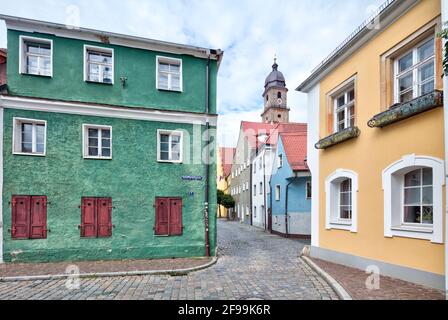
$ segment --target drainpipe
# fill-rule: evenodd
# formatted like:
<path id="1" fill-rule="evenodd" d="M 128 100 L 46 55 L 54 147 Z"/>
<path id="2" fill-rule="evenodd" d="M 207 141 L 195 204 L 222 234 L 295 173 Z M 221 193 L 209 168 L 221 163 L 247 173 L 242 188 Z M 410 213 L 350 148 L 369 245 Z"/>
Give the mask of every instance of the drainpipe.
<path id="1" fill-rule="evenodd" d="M 206 155 L 205 192 L 204 214 L 205 234 L 205 246 L 206 256 L 210 258 L 209 228 L 209 185 L 210 163 L 210 145 L 209 147 L 210 139 L 210 134 L 209 132 L 210 126 L 208 118 L 209 110 L 209 80 L 210 58 L 210 54 L 208 54 L 206 69 L 206 91 L 205 112 L 207 117 L 206 120 L 206 144 L 205 149 Z"/>
<path id="2" fill-rule="evenodd" d="M 445 185 L 446 191 L 446 196 L 445 201 L 448 200 L 448 158 L 448 79 L 446 75 L 443 78 L 444 104 L 444 120 L 445 154 L 445 175 L 446 181 Z M 445 207 L 446 212 L 445 217 L 445 289 L 446 299 L 448 299 L 448 204 L 446 204 Z M 448 21 L 448 0 L 441 0 L 441 7 L 442 23 Z M 444 41 L 442 48 L 445 48 L 446 42 Z"/>
<path id="3" fill-rule="evenodd" d="M 298 173 L 294 172 L 294 178 L 287 184 L 286 189 L 286 195 L 285 212 L 285 225 L 286 237 L 289 237 L 289 228 L 288 223 L 289 225 L 288 218 L 288 201 L 289 191 L 289 187 L 293 182 L 297 180 L 297 174 Z"/>

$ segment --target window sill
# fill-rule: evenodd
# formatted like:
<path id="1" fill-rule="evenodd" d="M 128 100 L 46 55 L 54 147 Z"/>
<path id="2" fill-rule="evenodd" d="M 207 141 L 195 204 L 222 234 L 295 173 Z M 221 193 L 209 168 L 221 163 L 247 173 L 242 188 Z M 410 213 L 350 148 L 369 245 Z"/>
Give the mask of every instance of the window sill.
<path id="1" fill-rule="evenodd" d="M 112 160 L 112 157 L 96 157 L 85 156 L 82 158 L 86 159 L 91 160 Z"/>
<path id="2" fill-rule="evenodd" d="M 167 163 L 178 164 L 182 164 L 183 162 L 184 161 L 179 161 L 163 160 L 159 160 L 158 158 L 157 162 L 162 163 Z"/>
<path id="3" fill-rule="evenodd" d="M 333 230 L 331 229 L 347 231 L 355 233 L 354 232 L 356 231 L 353 231 L 353 226 L 352 222 L 348 221 L 331 221 L 327 226 L 326 230 Z"/>
<path id="4" fill-rule="evenodd" d="M 33 77 L 44 78 L 51 78 L 54 76 L 50 75 L 39 75 L 35 74 L 25 73 L 21 72 L 23 73 L 20 73 L 21 75 Z"/>
<path id="5" fill-rule="evenodd" d="M 183 93 L 183 92 L 182 88 L 181 90 L 165 89 L 161 88 L 157 88 L 157 90 L 165 92 L 170 92 L 179 93 Z"/>
<path id="6" fill-rule="evenodd" d="M 114 84 L 113 82 L 111 83 L 97 81 L 85 80 L 86 83 L 95 84 L 110 86 L 113 86 Z"/>
<path id="7" fill-rule="evenodd" d="M 13 155 L 28 156 L 44 157 L 47 155 L 44 153 L 45 154 L 29 153 L 17 152 L 13 152 Z"/>
<path id="8" fill-rule="evenodd" d="M 401 226 L 393 226 L 390 230 L 397 231 L 415 232 L 419 233 L 432 234 L 433 232 L 433 228 L 425 227 L 416 227 L 403 225 Z"/>
<path id="9" fill-rule="evenodd" d="M 339 132 L 333 134 L 329 136 L 322 139 L 315 144 L 315 148 L 318 149 L 326 149 L 330 147 L 354 138 L 356 138 L 360 135 L 360 131 L 358 127 L 350 127 L 348 128 L 343 130 Z"/>
<path id="10" fill-rule="evenodd" d="M 436 90 L 432 92 L 414 99 L 408 102 L 395 105 L 391 107 L 387 110 L 374 116 L 371 120 L 368 121 L 368 126 L 372 128 L 378 127 L 382 128 L 386 126 L 402 120 L 406 119 L 423 112 L 428 111 L 437 107 L 443 106 L 443 91 Z"/>

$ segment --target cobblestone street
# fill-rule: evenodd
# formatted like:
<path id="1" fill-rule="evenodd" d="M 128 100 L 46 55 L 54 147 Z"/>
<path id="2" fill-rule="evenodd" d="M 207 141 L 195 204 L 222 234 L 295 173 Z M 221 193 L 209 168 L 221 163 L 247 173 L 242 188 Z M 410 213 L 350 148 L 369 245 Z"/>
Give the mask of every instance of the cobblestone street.
<path id="1" fill-rule="evenodd" d="M 207 269 L 182 276 L 156 275 L 81 279 L 79 289 L 66 289 L 67 280 L 0 282 L 0 299 L 137 299 L 181 299 L 194 300 L 235 299 L 239 300 L 254 299 L 337 299 L 337 296 L 324 280 L 297 258 L 304 244 L 296 240 L 284 239 L 236 222 L 218 221 L 219 257 L 217 264 Z"/>

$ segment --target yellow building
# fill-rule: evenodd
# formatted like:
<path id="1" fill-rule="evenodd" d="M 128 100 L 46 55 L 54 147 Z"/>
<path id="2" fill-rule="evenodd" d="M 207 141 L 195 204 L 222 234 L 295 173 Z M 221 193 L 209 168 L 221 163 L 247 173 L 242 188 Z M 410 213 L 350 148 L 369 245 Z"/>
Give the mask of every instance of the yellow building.
<path id="1" fill-rule="evenodd" d="M 448 8 L 446 0 L 388 0 L 378 11 L 374 17 L 362 25 L 340 46 L 312 72 L 311 76 L 300 85 L 297 90 L 308 94 L 308 164 L 312 171 L 313 187 L 311 256 L 365 270 L 376 270 L 381 274 L 440 289 L 446 288 L 446 237 L 444 233 L 446 220 L 445 160 L 446 156 L 446 137 L 445 124 L 448 118 L 444 113 L 443 100 L 444 80 L 442 76 L 442 40 L 437 36 L 448 16 L 442 13 L 442 8 Z"/>
<path id="2" fill-rule="evenodd" d="M 230 194 L 230 181 L 231 169 L 235 152 L 235 148 L 227 148 L 219 147 L 217 151 L 217 189 L 222 191 L 226 194 Z M 228 218 L 228 210 L 222 206 L 218 206 L 217 214 L 218 218 Z"/>

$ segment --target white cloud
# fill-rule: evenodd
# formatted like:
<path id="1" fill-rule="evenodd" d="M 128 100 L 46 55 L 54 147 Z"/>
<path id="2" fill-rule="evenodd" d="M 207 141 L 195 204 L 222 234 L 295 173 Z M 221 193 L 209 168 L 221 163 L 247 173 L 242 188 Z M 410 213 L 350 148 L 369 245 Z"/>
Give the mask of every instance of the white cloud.
<path id="1" fill-rule="evenodd" d="M 223 49 L 225 52 L 219 75 L 218 102 L 220 117 L 219 141 L 227 146 L 236 145 L 240 120 L 259 121 L 263 103 L 261 96 L 265 79 L 271 70 L 273 55 L 278 54 L 279 70 L 284 73 L 289 90 L 288 98 L 291 109 L 291 120 L 302 122 L 306 121 L 305 96 L 295 91 L 296 87 L 323 58 L 328 54 L 372 12 L 372 7 L 379 6 L 383 0 L 282 0 L 278 1 L 262 0 L 257 1 L 245 0 L 175 0 L 159 1 L 131 0 L 127 1 L 117 0 L 101 1 L 81 0 L 63 1 L 47 0 L 36 1 L 28 0 L 17 0 L 2 3 L 2 13 L 36 19 L 64 23 L 66 6 L 73 4 L 79 6 L 81 17 L 81 26 L 169 41 Z M 7 45 L 4 27 L 0 23 L 0 47 Z"/>

